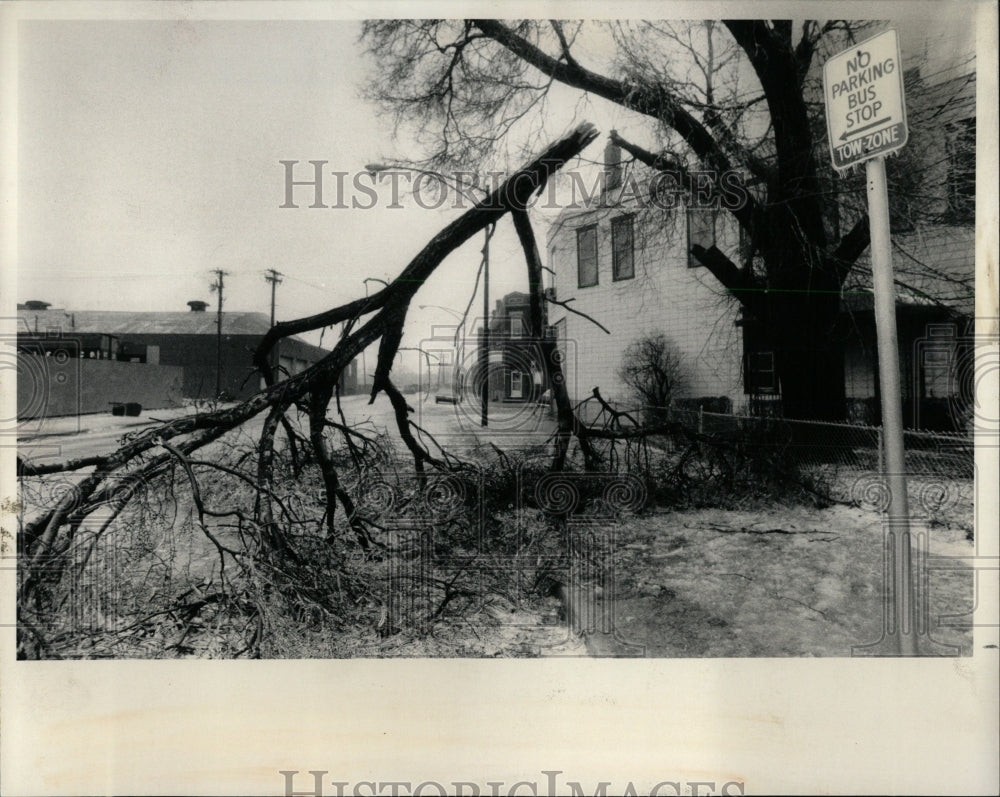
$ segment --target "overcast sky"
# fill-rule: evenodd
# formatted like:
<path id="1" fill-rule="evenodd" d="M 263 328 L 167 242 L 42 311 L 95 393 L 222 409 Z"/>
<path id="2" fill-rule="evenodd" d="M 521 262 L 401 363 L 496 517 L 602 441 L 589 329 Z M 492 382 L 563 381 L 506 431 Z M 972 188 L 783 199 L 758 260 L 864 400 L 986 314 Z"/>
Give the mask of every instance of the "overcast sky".
<path id="1" fill-rule="evenodd" d="M 357 96 L 363 77 L 355 24 L 318 22 L 31 22 L 24 25 L 20 39 L 19 300 L 35 298 L 73 309 L 185 310 L 188 299 L 210 300 L 211 269 L 227 269 L 225 309 L 269 311 L 269 291 L 263 271 L 275 267 L 287 277 L 276 293 L 279 320 L 309 314 L 364 293 L 364 276 L 388 277 L 398 270 L 443 221 L 439 212 L 309 209 L 309 189 L 295 189 L 301 209 L 280 209 L 284 199 L 284 160 L 303 160 L 296 177 L 310 177 L 309 160 L 328 160 L 327 170 L 355 171 L 395 149 L 387 129 Z"/>
<path id="2" fill-rule="evenodd" d="M 364 294 L 364 276 L 391 278 L 456 213 L 419 209 L 410 198 L 403 209 L 310 209 L 311 190 L 296 188 L 297 209 L 284 209 L 284 169 L 280 160 L 299 160 L 297 178 L 310 178 L 309 160 L 326 160 L 328 171 L 358 172 L 370 162 L 413 154 L 406 141 L 393 141 L 388 123 L 377 118 L 374 107 L 359 98 L 369 66 L 361 56 L 357 23 L 330 21 L 97 21 L 21 21 L 18 38 L 18 301 L 40 299 L 68 309 L 183 310 L 191 299 L 216 300 L 209 290 L 213 268 L 227 269 L 225 309 L 268 312 L 270 295 L 263 271 L 274 267 L 286 275 L 276 294 L 279 321 L 315 312 Z M 450 257 L 415 302 L 463 308 L 480 258 L 481 237 Z M 524 287 L 524 265 L 514 237 L 503 229 L 493 250 L 492 297 Z M 583 109 L 602 131 L 629 122 L 597 101 Z M 407 337 L 449 320 L 447 314 L 414 309 Z M 557 135 L 570 123 L 575 105 L 569 100 L 551 105 L 551 131 Z M 899 23 L 904 50 L 918 45 L 925 23 Z M 962 38 L 961 20 L 952 20 L 951 39 Z M 327 180 L 325 201 L 331 205 L 333 184 Z M 598 158 L 603 139 L 587 155 Z"/>
<path id="3" fill-rule="evenodd" d="M 297 160 L 295 179 L 312 179 L 310 160 L 325 160 L 324 203 L 335 204 L 337 193 L 332 171 L 359 172 L 369 163 L 412 155 L 412 145 L 393 139 L 391 128 L 360 95 L 369 66 L 362 57 L 355 22 L 22 21 L 19 38 L 19 136 L 18 301 L 37 298 L 68 309 L 185 310 L 189 299 L 215 300 L 209 289 L 215 268 L 226 269 L 225 309 L 269 312 L 270 295 L 263 271 L 274 267 L 286 276 L 277 291 L 277 319 L 282 320 L 316 312 L 364 294 L 364 277 L 392 278 L 457 211 L 422 209 L 404 195 L 401 209 L 387 209 L 388 199 L 372 210 L 311 208 L 312 188 L 295 188 L 296 209 L 280 208 L 285 199 L 285 160 Z M 483 240 L 479 236 L 450 258 L 416 301 L 463 309 L 475 278 Z M 525 287 L 523 259 L 510 232 L 501 230 L 492 251 L 491 298 Z M 446 312 L 413 308 L 407 337 L 452 320 Z M 387 182 L 379 196 L 392 195 Z"/>

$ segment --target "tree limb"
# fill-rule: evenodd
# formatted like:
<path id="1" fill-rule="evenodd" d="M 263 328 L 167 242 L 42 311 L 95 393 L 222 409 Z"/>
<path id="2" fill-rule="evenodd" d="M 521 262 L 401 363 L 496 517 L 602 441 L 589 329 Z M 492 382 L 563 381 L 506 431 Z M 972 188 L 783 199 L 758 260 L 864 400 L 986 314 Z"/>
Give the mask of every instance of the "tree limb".
<path id="1" fill-rule="evenodd" d="M 764 286 L 745 270 L 738 267 L 723 253 L 715 245 L 707 249 L 696 244 L 691 247 L 691 252 L 698 261 L 707 268 L 714 277 L 755 316 L 762 317 L 765 308 L 764 297 Z"/>
<path id="2" fill-rule="evenodd" d="M 549 303 L 554 304 L 589 321 L 606 333 L 610 335 L 611 331 L 606 327 L 591 316 L 568 305 L 575 300 L 575 297 L 565 300 L 558 300 L 549 296 L 543 296 L 544 300 Z"/>
<path id="3" fill-rule="evenodd" d="M 545 334 L 543 322 L 544 314 L 541 268 L 541 259 L 529 217 L 525 211 L 512 212 L 512 220 L 525 256 L 529 282 L 531 327 L 538 336 L 544 368 L 549 376 L 549 381 L 556 402 L 558 429 L 556 435 L 556 448 L 551 469 L 558 471 L 564 468 L 571 434 L 577 435 L 588 469 L 596 468 L 598 459 L 597 454 L 587 437 L 587 428 L 577 419 L 568 395 L 565 378 L 557 351 L 557 341 Z"/>
<path id="4" fill-rule="evenodd" d="M 610 135 L 610 140 L 648 166 L 661 173 L 675 175 L 688 191 L 694 191 L 693 178 L 686 166 L 675 159 L 663 154 L 655 154 L 622 138 L 615 130 Z M 729 210 L 744 229 L 749 232 L 752 230 L 754 215 L 758 210 L 756 201 L 750 194 L 746 192 L 746 202 Z"/>
<path id="5" fill-rule="evenodd" d="M 843 284 L 857 259 L 868 248 L 870 241 L 869 219 L 867 214 L 863 214 L 849 232 L 843 236 L 837 247 L 830 255 L 838 274 L 839 282 Z"/>
<path id="6" fill-rule="evenodd" d="M 706 165 L 724 171 L 732 170 L 733 165 L 706 128 L 680 104 L 678 98 L 667 92 L 657 92 L 645 87 L 613 79 L 584 68 L 577 63 L 565 63 L 550 56 L 497 20 L 473 20 L 474 24 L 488 36 L 543 73 L 568 86 L 586 91 L 609 100 L 626 108 L 662 121 L 678 133 Z"/>

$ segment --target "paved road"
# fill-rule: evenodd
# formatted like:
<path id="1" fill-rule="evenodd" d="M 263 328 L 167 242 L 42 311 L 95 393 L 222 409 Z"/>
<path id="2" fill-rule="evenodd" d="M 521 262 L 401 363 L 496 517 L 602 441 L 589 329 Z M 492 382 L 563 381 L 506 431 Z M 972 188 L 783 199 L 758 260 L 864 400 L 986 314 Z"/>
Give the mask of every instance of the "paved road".
<path id="1" fill-rule="evenodd" d="M 406 396 L 413 411 L 410 417 L 422 429 L 433 435 L 437 442 L 455 456 L 470 459 L 491 443 L 507 450 L 543 444 L 555 427 L 545 408 L 526 405 L 490 405 L 488 428 L 481 427 L 480 405 L 470 406 L 435 402 L 434 396 Z M 29 421 L 19 425 L 18 454 L 32 462 L 43 464 L 112 453 L 120 446 L 124 435 L 155 427 L 157 421 L 179 417 L 190 413 L 189 409 L 154 410 L 138 419 L 102 414 L 47 419 L 43 422 Z M 361 424 L 371 431 L 384 430 L 400 456 L 409 456 L 398 434 L 391 403 L 381 394 L 371 406 L 366 395 L 344 397 L 340 403 L 346 419 L 350 424 Z M 71 473 L 54 474 L 26 483 L 25 505 L 26 519 L 51 502 L 59 490 L 70 489 L 89 472 L 88 468 Z M 244 424 L 241 431 L 254 439 L 259 435 L 264 419 L 263 413 Z M 424 440 L 429 449 L 437 454 L 431 442 Z M 299 422 L 303 429 L 308 421 L 302 417 Z M 202 454 L 211 457 L 211 447 Z M 335 416 L 335 407 L 331 406 L 330 415 Z M 214 446 L 226 444 L 218 441 Z"/>
<path id="2" fill-rule="evenodd" d="M 433 395 L 412 394 L 406 397 L 413 410 L 410 417 L 419 427 L 435 437 L 440 444 L 458 454 L 465 454 L 492 443 L 502 448 L 543 444 L 556 425 L 545 408 L 526 404 L 490 404 L 487 427 L 481 426 L 481 405 L 437 403 Z M 26 421 L 19 424 L 18 449 L 20 455 L 40 463 L 111 453 L 119 446 L 124 435 L 155 426 L 157 421 L 181 417 L 191 409 L 151 410 L 139 418 L 113 417 L 110 413 L 46 419 L 42 421 Z M 391 403 L 381 394 L 372 405 L 365 394 L 342 397 L 341 407 L 349 423 L 367 425 L 370 429 L 386 430 L 393 441 L 400 445 Z M 254 436 L 261 429 L 262 415 L 245 424 L 245 430 Z M 330 415 L 335 417 L 335 407 L 331 404 Z"/>
<path id="3" fill-rule="evenodd" d="M 555 423 L 546 408 L 531 404 L 509 404 L 491 403 L 488 412 L 488 427 L 481 426 L 481 405 L 477 402 L 456 404 L 436 402 L 434 396 L 413 394 L 406 397 L 413 411 L 410 416 L 412 421 L 435 438 L 443 446 L 456 454 L 465 455 L 491 443 L 501 448 L 520 447 L 543 444 L 555 429 Z M 390 403 L 384 395 L 379 395 L 374 404 L 369 406 L 367 396 L 352 396 L 342 399 L 342 408 L 349 421 L 358 422 L 367 421 L 379 428 L 386 429 L 394 440 L 398 440 L 395 421 Z"/>

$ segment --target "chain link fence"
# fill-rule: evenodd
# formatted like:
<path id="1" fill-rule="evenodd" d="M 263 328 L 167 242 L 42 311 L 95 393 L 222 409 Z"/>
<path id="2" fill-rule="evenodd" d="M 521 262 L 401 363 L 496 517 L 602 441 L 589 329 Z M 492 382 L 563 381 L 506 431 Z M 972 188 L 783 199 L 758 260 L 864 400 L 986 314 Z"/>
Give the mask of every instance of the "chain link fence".
<path id="1" fill-rule="evenodd" d="M 777 447 L 786 459 L 823 486 L 833 498 L 873 509 L 884 509 L 886 491 L 883 475 L 883 436 L 881 427 L 843 423 L 738 415 L 683 409 L 671 409 L 667 417 L 722 443 Z M 911 515 L 956 524 L 971 531 L 973 515 L 974 448 L 973 439 L 966 434 L 904 430 L 905 459 Z"/>
<path id="2" fill-rule="evenodd" d="M 878 511 L 888 506 L 888 487 L 884 476 L 883 436 L 881 427 L 854 423 L 788 419 L 770 412 L 752 416 L 675 405 L 670 407 L 628 406 L 588 398 L 576 406 L 577 415 L 595 429 L 611 424 L 620 429 L 643 424 L 677 424 L 679 428 L 655 436 L 648 445 L 668 457 L 686 459 L 694 441 L 704 451 L 726 452 L 732 463 L 769 463 L 753 478 L 764 477 L 771 471 L 797 474 L 812 493 L 819 493 L 831 499 Z M 913 518 L 948 524 L 972 533 L 974 513 L 974 445 L 971 434 L 907 430 L 903 431 L 910 514 Z M 732 480 L 721 479 L 716 486 L 723 490 Z M 633 457 L 632 465 L 648 462 L 648 458 Z M 619 465 L 629 459 L 618 457 Z"/>
<path id="3" fill-rule="evenodd" d="M 736 415 L 689 410 L 673 410 L 669 416 L 702 433 L 721 438 L 729 437 L 738 438 L 752 432 L 773 444 L 786 447 L 789 454 L 801 465 L 830 464 L 858 470 L 880 470 L 882 466 L 882 427 L 833 422 Z M 973 479 L 974 447 L 971 437 L 961 433 L 950 433 L 915 430 L 904 430 L 907 474 L 952 479 Z"/>

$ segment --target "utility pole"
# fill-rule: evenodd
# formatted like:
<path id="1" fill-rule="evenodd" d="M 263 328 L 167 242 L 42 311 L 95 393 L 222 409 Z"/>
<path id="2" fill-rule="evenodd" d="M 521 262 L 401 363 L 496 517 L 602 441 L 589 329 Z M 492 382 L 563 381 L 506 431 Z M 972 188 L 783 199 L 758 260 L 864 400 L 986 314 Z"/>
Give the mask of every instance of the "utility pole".
<path id="1" fill-rule="evenodd" d="M 891 585 L 892 613 L 885 648 L 891 651 L 890 655 L 914 656 L 919 654 L 918 641 L 919 627 L 910 529 L 901 400 L 900 373 L 888 198 L 884 155 L 866 161 L 866 168 L 872 271 L 884 448 L 884 477 L 889 499 L 887 509 L 888 535 L 885 554 L 893 565 L 885 570 Z"/>
<path id="2" fill-rule="evenodd" d="M 270 325 L 273 327 L 275 323 L 275 304 L 276 286 L 283 281 L 279 278 L 284 275 L 274 269 L 268 269 L 264 279 L 271 284 L 271 296 Z"/>
<path id="3" fill-rule="evenodd" d="M 276 286 L 283 281 L 279 278 L 284 275 L 274 269 L 268 269 L 264 279 L 271 284 L 271 295 L 270 326 L 274 327 L 276 318 L 275 311 L 275 304 Z M 280 341 L 276 341 L 272 348 L 269 356 L 271 369 L 276 369 L 280 362 Z"/>
<path id="4" fill-rule="evenodd" d="M 222 314 L 224 281 L 224 277 L 229 273 L 221 269 L 216 269 L 212 272 L 216 274 L 216 282 L 212 284 L 211 290 L 218 293 L 217 310 L 217 346 L 216 369 L 216 383 L 215 398 L 218 400 L 221 395 L 222 359 Z"/>
<path id="5" fill-rule="evenodd" d="M 482 335 L 482 349 L 480 365 L 483 379 L 481 401 L 481 427 L 488 427 L 489 373 L 490 318 L 489 301 L 489 249 L 492 226 L 488 226 L 485 230 L 485 241 L 483 251 L 484 288 L 483 303 L 483 309 L 484 323 Z"/>

